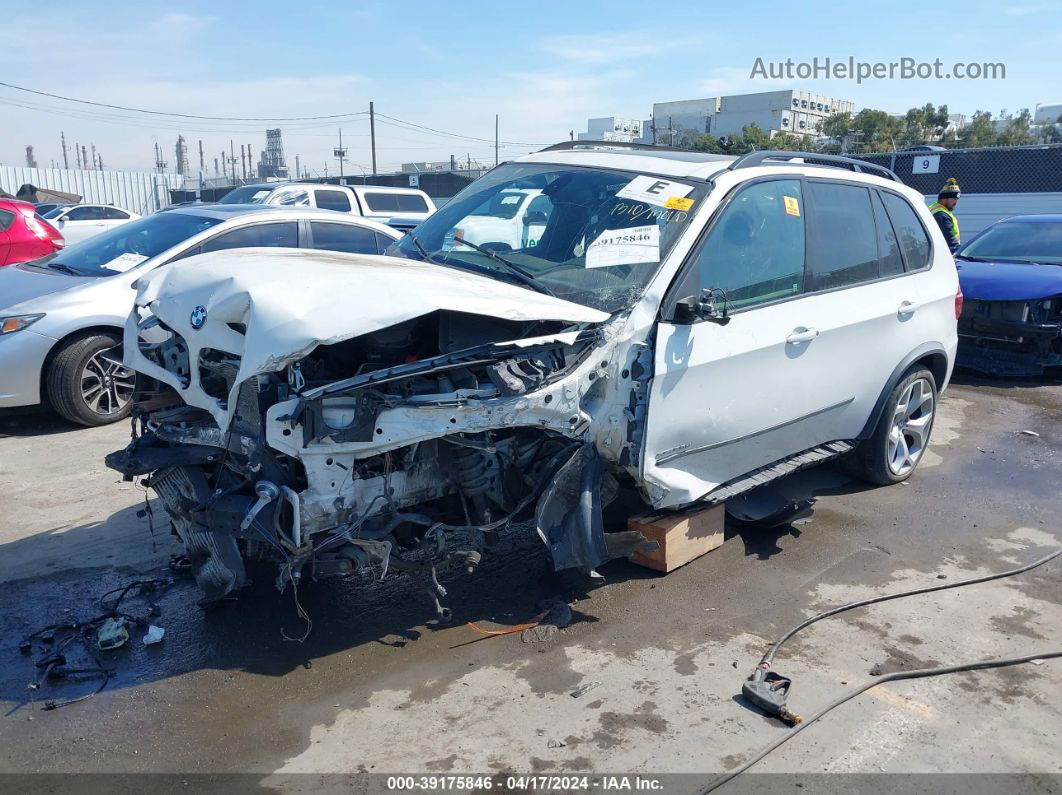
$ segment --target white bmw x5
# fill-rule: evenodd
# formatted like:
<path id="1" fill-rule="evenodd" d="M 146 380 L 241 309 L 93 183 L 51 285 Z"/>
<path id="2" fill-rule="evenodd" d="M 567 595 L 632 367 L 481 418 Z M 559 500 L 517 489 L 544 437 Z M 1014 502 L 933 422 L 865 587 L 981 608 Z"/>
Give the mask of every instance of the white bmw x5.
<path id="1" fill-rule="evenodd" d="M 303 573 L 349 575 L 360 569 L 430 572 L 443 563 L 474 564 L 482 537 L 531 514 L 557 568 L 593 569 L 642 539 L 603 532 L 602 507 L 626 488 L 658 510 L 719 502 L 802 466 L 842 455 L 873 484 L 895 483 L 911 476 L 929 442 L 938 399 L 953 369 L 960 298 L 956 266 L 920 196 L 886 170 L 860 161 L 795 153 L 757 152 L 739 158 L 577 141 L 559 145 L 492 169 L 379 257 L 307 252 L 234 251 L 205 254 L 143 276 L 125 335 L 125 363 L 149 378 L 138 409 L 143 433 L 107 463 L 127 476 L 146 475 L 169 509 L 206 597 L 218 598 L 244 584 L 246 557 L 275 560 L 280 588 Z M 540 228 L 526 247 L 464 234 L 469 218 L 503 192 L 534 192 Z"/>

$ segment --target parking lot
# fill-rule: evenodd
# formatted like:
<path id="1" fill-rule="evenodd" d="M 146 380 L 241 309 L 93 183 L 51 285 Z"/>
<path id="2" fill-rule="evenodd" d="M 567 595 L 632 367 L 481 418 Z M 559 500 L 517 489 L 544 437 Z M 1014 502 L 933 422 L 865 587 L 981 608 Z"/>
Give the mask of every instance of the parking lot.
<path id="1" fill-rule="evenodd" d="M 282 639 L 304 631 L 290 592 L 278 594 L 268 571 L 237 599 L 204 612 L 193 583 L 181 581 L 159 597 L 164 642 L 145 648 L 137 633 L 125 648 L 104 654 L 116 677 L 95 698 L 50 712 L 41 702 L 92 692 L 97 682 L 62 684 L 29 700 L 34 665 L 18 651 L 20 637 L 46 624 L 94 615 L 99 594 L 160 569 L 177 550 L 160 510 L 140 518 L 145 493 L 103 467 L 102 456 L 126 443 L 128 425 L 81 430 L 36 411 L 0 415 L 0 671 L 0 766 L 6 771 L 248 773 L 268 787 L 299 788 L 286 773 L 681 773 L 711 775 L 728 770 L 786 729 L 748 707 L 735 694 L 769 642 L 808 614 L 848 600 L 1011 568 L 1042 556 L 1061 543 L 1062 385 L 1056 382 L 980 382 L 959 378 L 941 404 L 931 450 L 910 482 L 889 488 L 868 490 L 831 468 L 804 471 L 781 482 L 787 494 L 819 498 L 811 522 L 773 530 L 729 528 L 724 546 L 665 577 L 619 560 L 602 568 L 602 581 L 550 574 L 544 549 L 529 533 L 513 533 L 487 554 L 477 574 L 446 579 L 453 622 L 438 626 L 428 603 L 403 575 L 375 584 L 329 581 L 303 586 L 298 593 L 314 628 L 304 644 Z M 823 773 L 936 772 L 1062 774 L 1058 755 L 1062 666 L 1049 663 L 886 685 L 846 704 L 759 765 L 758 772 Z M 811 627 L 783 649 L 774 667 L 795 680 L 790 705 L 806 715 L 876 672 L 1049 651 L 1062 646 L 1062 586 L 1057 562 L 1022 576 L 858 610 Z M 498 629 L 527 619 L 551 596 L 570 602 L 574 621 L 546 643 L 524 643 L 519 634 L 484 637 L 466 624 Z M 1046 792 L 1035 777 L 1007 786 Z M 126 609 L 143 612 L 145 601 L 131 598 Z"/>

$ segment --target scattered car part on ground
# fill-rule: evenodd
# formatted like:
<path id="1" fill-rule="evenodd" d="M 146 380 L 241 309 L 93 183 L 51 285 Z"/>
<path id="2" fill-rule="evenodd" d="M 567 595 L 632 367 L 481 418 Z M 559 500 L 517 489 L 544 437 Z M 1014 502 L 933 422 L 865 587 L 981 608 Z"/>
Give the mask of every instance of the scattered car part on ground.
<path id="1" fill-rule="evenodd" d="M 1043 374 L 1045 368 L 1062 367 L 1062 215 L 1031 215 L 1011 217 L 992 224 L 955 253 L 964 300 L 959 326 L 958 364 L 963 367 L 992 375 L 1035 376 Z"/>
<path id="2" fill-rule="evenodd" d="M 602 509 L 623 489 L 635 489 L 654 510 L 718 503 L 801 467 L 852 452 L 852 468 L 877 485 L 909 478 L 929 441 L 938 392 L 947 385 L 954 357 L 957 281 L 953 261 L 918 195 L 865 163 L 816 155 L 759 152 L 742 158 L 609 147 L 607 151 L 577 143 L 550 148 L 493 169 L 390 248 L 387 258 L 253 251 L 205 254 L 138 279 L 136 306 L 126 325 L 123 363 L 143 376 L 133 440 L 106 463 L 126 476 L 144 475 L 166 506 L 207 600 L 222 598 L 246 583 L 244 558 L 264 557 L 276 563 L 278 589 L 318 576 L 419 565 L 439 615 L 444 614 L 432 568 L 479 549 L 481 538 L 531 511 L 555 567 L 588 571 L 645 543 L 641 533 L 603 533 Z M 469 217 L 501 195 L 526 190 L 550 199 L 545 227 L 533 246 L 511 251 L 503 241 L 472 242 L 459 235 Z M 296 258 L 305 277 L 296 284 L 287 277 Z"/>
<path id="3" fill-rule="evenodd" d="M 45 402 L 70 421 L 85 425 L 102 425 L 128 416 L 134 385 L 134 373 L 102 355 L 119 342 L 133 300 L 132 283 L 156 267 L 168 266 L 196 253 L 252 246 L 285 246 L 377 254 L 401 236 L 396 230 L 375 221 L 320 210 L 238 205 L 203 205 L 167 211 L 125 224 L 47 258 L 0 270 L 0 407 L 32 405 Z"/>
<path id="4" fill-rule="evenodd" d="M 41 258 L 54 254 L 65 246 L 65 240 L 57 230 L 37 215 L 33 205 L 26 202 L 10 199 L 0 199 L 0 266 L 8 266 Z"/>

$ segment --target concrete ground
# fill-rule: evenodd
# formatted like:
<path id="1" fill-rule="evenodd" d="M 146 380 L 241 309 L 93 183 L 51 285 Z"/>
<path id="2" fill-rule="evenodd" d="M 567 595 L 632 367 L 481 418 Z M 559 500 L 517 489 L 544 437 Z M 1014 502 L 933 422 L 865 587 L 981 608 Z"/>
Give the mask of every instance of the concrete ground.
<path id="1" fill-rule="evenodd" d="M 283 640 L 303 630 L 290 593 L 278 594 L 266 569 L 241 599 L 204 613 L 192 585 L 182 582 L 158 598 L 166 640 L 146 649 L 139 640 L 106 657 L 118 674 L 105 691 L 84 703 L 44 712 L 39 701 L 89 692 L 95 683 L 66 683 L 28 699 L 33 664 L 17 650 L 21 636 L 55 620 L 94 616 L 98 594 L 160 567 L 176 549 L 157 511 L 154 536 L 139 516 L 145 494 L 103 467 L 102 455 L 126 443 L 129 428 L 75 429 L 39 413 L 0 413 L 0 772 L 153 772 L 254 774 L 254 786 L 301 791 L 324 785 L 324 774 L 349 773 L 344 785 L 381 773 L 687 773 L 665 788 L 690 792 L 787 730 L 737 698 L 743 680 L 773 638 L 811 613 L 849 600 L 1006 569 L 1043 556 L 1062 543 L 1062 385 L 984 382 L 953 385 L 940 407 L 932 448 L 909 484 L 869 490 L 827 467 L 798 474 L 782 482 L 789 494 L 819 497 L 811 523 L 772 530 L 729 528 L 724 547 L 664 577 L 620 560 L 602 568 L 603 582 L 550 574 L 538 541 L 516 535 L 488 554 L 476 575 L 446 580 L 454 622 L 439 627 L 423 597 L 402 577 L 377 585 L 332 581 L 302 586 L 299 595 L 314 627 L 303 644 Z M 885 685 L 844 705 L 764 761 L 741 787 L 773 780 L 761 773 L 1025 773 L 1035 777 L 1006 781 L 1007 790 L 1046 792 L 1062 784 L 1062 661 Z M 861 609 L 814 625 L 782 649 L 775 668 L 795 680 L 789 705 L 806 715 L 878 672 L 1062 649 L 1062 560 L 1019 577 Z M 517 634 L 484 638 L 465 625 L 509 626 L 538 613 L 538 601 L 556 595 L 571 602 L 575 621 L 548 643 L 527 644 Z M 143 614 L 146 601 L 133 597 L 128 611 Z M 843 777 L 814 778 L 822 790 Z"/>

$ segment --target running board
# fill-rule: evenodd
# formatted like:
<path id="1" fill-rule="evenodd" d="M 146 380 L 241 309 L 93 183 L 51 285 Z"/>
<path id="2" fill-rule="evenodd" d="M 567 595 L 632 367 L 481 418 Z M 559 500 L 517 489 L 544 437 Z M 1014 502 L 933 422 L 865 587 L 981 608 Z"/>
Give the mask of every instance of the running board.
<path id="1" fill-rule="evenodd" d="M 711 504 L 719 503 L 804 468 L 838 457 L 855 449 L 857 443 L 848 441 L 834 441 L 791 456 L 724 484 L 709 492 L 701 501 Z"/>

